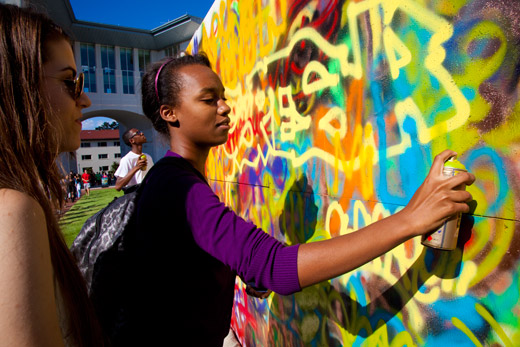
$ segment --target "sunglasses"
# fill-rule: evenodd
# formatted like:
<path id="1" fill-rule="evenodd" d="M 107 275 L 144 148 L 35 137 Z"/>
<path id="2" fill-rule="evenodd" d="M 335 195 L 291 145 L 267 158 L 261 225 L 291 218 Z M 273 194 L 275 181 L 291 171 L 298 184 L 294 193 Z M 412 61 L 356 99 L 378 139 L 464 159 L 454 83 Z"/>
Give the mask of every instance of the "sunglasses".
<path id="1" fill-rule="evenodd" d="M 62 79 L 57 77 L 49 76 L 45 76 L 52 78 L 62 80 L 65 85 L 71 97 L 75 100 L 76 100 L 80 97 L 83 92 L 84 86 L 84 73 L 80 73 L 75 79 Z"/>
<path id="2" fill-rule="evenodd" d="M 134 133 L 130 138 L 131 139 L 135 137 L 137 135 L 144 135 L 142 131 L 138 131 Z"/>

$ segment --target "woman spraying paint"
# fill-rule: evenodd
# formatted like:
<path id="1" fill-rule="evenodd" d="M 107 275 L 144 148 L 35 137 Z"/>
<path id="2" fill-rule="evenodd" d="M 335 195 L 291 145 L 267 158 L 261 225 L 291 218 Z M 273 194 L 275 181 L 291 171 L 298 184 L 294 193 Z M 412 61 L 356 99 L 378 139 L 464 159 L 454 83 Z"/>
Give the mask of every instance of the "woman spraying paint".
<path id="1" fill-rule="evenodd" d="M 437 156 L 426 179 L 405 208 L 399 212 L 353 233 L 323 241 L 291 246 L 285 246 L 251 223 L 244 220 L 224 205 L 212 191 L 204 179 L 205 163 L 210 149 L 226 142 L 230 128 L 229 107 L 226 103 L 225 90 L 218 76 L 213 72 L 205 55 L 184 56 L 157 62 L 142 78 L 143 111 L 157 130 L 169 138 L 170 148 L 162 162 L 181 161 L 182 165 L 162 166 L 147 178 L 145 188 L 138 204 L 136 220 L 135 248 L 128 266 L 127 291 L 122 299 L 119 320 L 107 328 L 116 346 L 131 343 L 162 343 L 179 339 L 191 346 L 220 346 L 229 329 L 233 299 L 235 276 L 239 275 L 245 282 L 286 295 L 296 292 L 307 286 L 341 275 L 368 262 L 407 240 L 434 230 L 453 214 L 470 211 L 466 202 L 472 198 L 468 192 L 452 189 L 462 184 L 472 184 L 474 176 L 467 172 L 448 179 L 442 177 L 442 164 L 456 153 L 446 150 Z M 182 334 L 170 335 L 172 329 Z"/>

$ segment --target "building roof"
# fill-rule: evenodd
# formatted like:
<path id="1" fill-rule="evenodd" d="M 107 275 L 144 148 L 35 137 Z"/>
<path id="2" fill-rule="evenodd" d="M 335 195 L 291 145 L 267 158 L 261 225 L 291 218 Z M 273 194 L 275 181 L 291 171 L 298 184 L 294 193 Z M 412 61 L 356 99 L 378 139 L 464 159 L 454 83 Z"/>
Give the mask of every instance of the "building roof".
<path id="1" fill-rule="evenodd" d="M 82 130 L 80 136 L 82 141 L 85 140 L 119 140 L 119 130 Z"/>
<path id="2" fill-rule="evenodd" d="M 81 42 L 92 43 L 96 43 L 106 45 L 116 45 L 124 47 L 130 47 L 146 49 L 160 50 L 177 43 L 189 41 L 202 22 L 202 18 L 192 16 L 187 14 L 151 30 L 147 30 L 111 25 L 89 22 L 76 19 L 69 0 L 33 0 L 31 3 L 35 6 L 39 6 L 44 9 L 55 21 L 67 31 L 71 33 L 73 40 Z M 98 10 L 102 11 L 102 7 Z"/>

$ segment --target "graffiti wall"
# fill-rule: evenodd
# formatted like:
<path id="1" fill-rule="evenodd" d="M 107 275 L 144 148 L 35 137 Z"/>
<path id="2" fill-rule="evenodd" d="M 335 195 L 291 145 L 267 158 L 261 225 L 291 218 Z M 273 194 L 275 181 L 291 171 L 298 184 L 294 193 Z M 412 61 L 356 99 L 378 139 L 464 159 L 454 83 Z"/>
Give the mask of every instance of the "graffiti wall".
<path id="1" fill-rule="evenodd" d="M 190 45 L 191 51 L 205 50 L 223 82 L 231 108 L 232 129 L 227 143 L 210 153 L 207 171 L 220 198 L 243 216 L 286 244 L 312 242 L 350 233 L 402 209 L 425 178 L 435 155 L 447 147 L 456 151 L 461 162 L 478 177 L 476 183 L 469 189 L 474 197 L 469 214 L 463 216 L 458 249 L 448 252 L 423 248 L 419 238 L 412 239 L 357 270 L 289 296 L 272 295 L 264 301 L 246 296 L 244 285 L 238 279 L 232 325 L 244 346 L 434 346 L 441 345 L 512 346 L 520 344 L 520 236 L 520 1 L 514 0 L 240 0 L 217 0 Z"/>

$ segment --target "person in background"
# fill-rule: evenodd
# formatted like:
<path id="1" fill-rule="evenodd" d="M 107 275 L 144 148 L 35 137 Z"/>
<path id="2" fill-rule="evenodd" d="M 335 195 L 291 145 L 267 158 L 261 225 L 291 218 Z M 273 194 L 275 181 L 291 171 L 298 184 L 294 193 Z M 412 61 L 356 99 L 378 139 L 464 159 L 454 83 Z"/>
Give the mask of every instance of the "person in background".
<path id="1" fill-rule="evenodd" d="M 97 172 L 94 174 L 95 186 L 101 186 L 101 176 L 102 176 L 100 172 Z"/>
<path id="2" fill-rule="evenodd" d="M 103 188 L 109 187 L 108 186 L 108 176 L 106 172 L 103 172 L 101 176 L 101 184 Z"/>
<path id="3" fill-rule="evenodd" d="M 122 137 L 125 144 L 131 147 L 131 151 L 126 154 L 121 160 L 118 168 L 115 173 L 116 179 L 115 189 L 119 191 L 123 189 L 125 193 L 135 190 L 138 184 L 140 184 L 148 171 L 153 165 L 153 160 L 150 155 L 142 152 L 142 145 L 147 142 L 147 140 L 143 132 L 133 127 L 125 132 Z"/>
<path id="4" fill-rule="evenodd" d="M 70 172 L 70 174 L 66 176 L 67 188 L 67 198 L 71 201 L 69 202 L 74 203 L 76 198 L 76 189 L 75 185 L 74 176 L 72 172 Z"/>
<path id="5" fill-rule="evenodd" d="M 0 154 L 0 304 L 0 344 L 6 346 L 103 346 L 104 341 L 82 277 L 60 231 L 55 211 L 62 203 L 63 197 L 57 160 L 59 153 L 75 151 L 79 147 L 82 110 L 91 104 L 87 95 L 83 93 L 83 73 L 78 74 L 70 40 L 63 30 L 47 17 L 32 10 L 11 5 L 0 4 L 0 143 L 2 147 Z"/>
<path id="6" fill-rule="evenodd" d="M 68 196 L 67 192 L 68 186 L 67 188 L 68 183 L 68 179 L 67 175 L 60 177 L 60 184 L 63 194 L 63 203 L 62 205 L 67 203 L 67 200 Z M 58 214 L 61 214 L 61 211 L 59 207 L 58 208 Z"/>
<path id="7" fill-rule="evenodd" d="M 249 222 L 244 220 L 219 200 L 207 183 L 205 165 L 210 149 L 226 142 L 231 128 L 229 114 L 232 110 L 226 103 L 225 90 L 220 78 L 213 72 L 207 56 L 200 54 L 165 59 L 153 64 L 142 80 L 142 109 L 157 131 L 170 139 L 170 149 L 157 167 L 147 178 L 136 207 L 134 230 L 127 244 L 129 253 L 124 264 L 122 286 L 125 290 L 118 299 L 120 307 L 118 319 L 103 326 L 115 346 L 134 344 L 163 345 L 174 340 L 180 345 L 199 346 L 221 346 L 229 331 L 237 275 L 258 290 L 269 289 L 282 295 L 290 295 L 306 287 L 348 272 L 370 261 L 409 239 L 433 231 L 454 214 L 469 211 L 470 193 L 454 189 L 460 184 L 473 184 L 474 176 L 469 172 L 446 179 L 442 176 L 443 162 L 457 153 L 447 150 L 436 156 L 430 172 L 407 206 L 397 213 L 351 233 L 323 241 L 286 246 Z M 183 312 L 183 319 L 175 321 L 173 312 Z M 171 335 L 172 326 L 183 334 Z"/>
<path id="8" fill-rule="evenodd" d="M 81 181 L 82 181 L 80 176 L 79 173 L 75 175 L 75 183 L 77 194 L 77 195 L 78 200 L 81 196 Z"/>
<path id="9" fill-rule="evenodd" d="M 90 175 L 87 170 L 88 169 L 84 169 L 84 171 L 81 177 L 82 179 L 83 186 L 85 190 L 86 196 L 89 196 L 90 194 L 90 179 L 91 179 Z"/>

